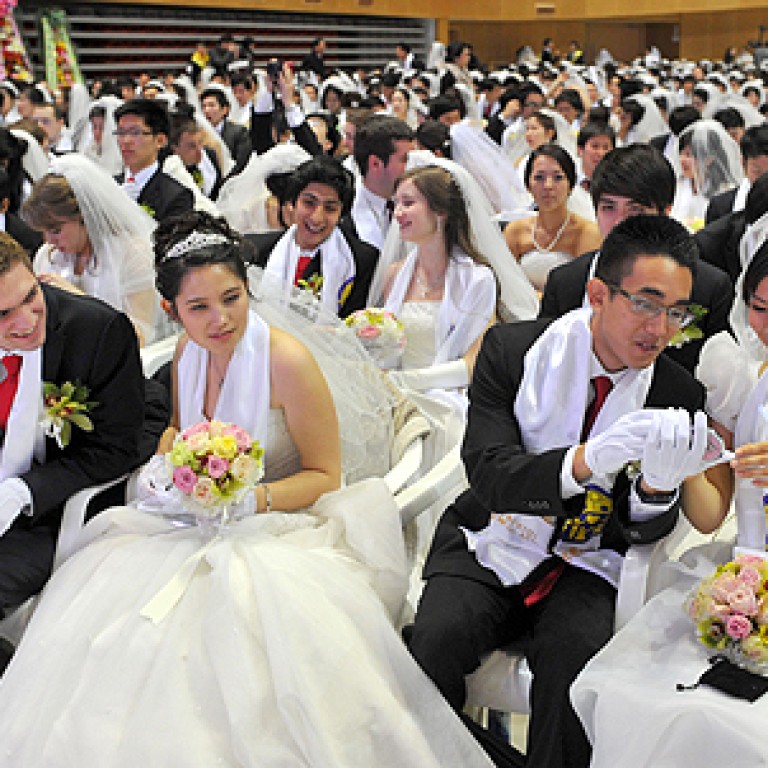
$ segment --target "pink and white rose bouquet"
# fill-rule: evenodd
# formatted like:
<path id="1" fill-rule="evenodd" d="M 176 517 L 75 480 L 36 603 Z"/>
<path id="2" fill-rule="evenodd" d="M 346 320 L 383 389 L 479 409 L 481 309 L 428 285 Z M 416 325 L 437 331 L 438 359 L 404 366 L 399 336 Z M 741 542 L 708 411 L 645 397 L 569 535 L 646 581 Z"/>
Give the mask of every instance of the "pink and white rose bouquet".
<path id="1" fill-rule="evenodd" d="M 688 613 L 696 623 L 698 640 L 709 648 L 728 653 L 745 666 L 764 672 L 768 661 L 768 559 L 757 556 L 741 554 L 732 561 L 718 567 L 714 574 L 702 580 L 691 596 L 687 604 Z"/>
<path id="2" fill-rule="evenodd" d="M 362 344 L 380 366 L 388 368 L 396 366 L 406 344 L 406 338 L 403 325 L 392 312 L 384 309 L 374 308 L 366 308 L 354 312 L 346 318 L 345 322 L 353 331 Z"/>
<path id="3" fill-rule="evenodd" d="M 193 425 L 177 435 L 171 450 L 167 455 L 168 469 L 171 475 L 173 484 L 185 497 L 190 506 L 198 513 L 210 517 L 218 517 L 229 507 L 240 502 L 257 484 L 263 475 L 263 450 L 257 440 L 253 440 L 245 430 L 235 425 L 217 421 L 204 421 Z"/>

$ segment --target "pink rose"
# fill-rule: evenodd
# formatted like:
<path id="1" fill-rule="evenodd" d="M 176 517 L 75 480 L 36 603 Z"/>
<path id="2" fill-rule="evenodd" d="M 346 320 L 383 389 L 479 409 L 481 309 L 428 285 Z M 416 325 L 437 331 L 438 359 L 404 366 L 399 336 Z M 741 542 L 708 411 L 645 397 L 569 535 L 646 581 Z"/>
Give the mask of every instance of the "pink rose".
<path id="1" fill-rule="evenodd" d="M 181 434 L 182 439 L 186 440 L 190 437 L 195 434 L 203 433 L 208 434 L 208 424 L 205 422 L 200 422 L 196 424 L 191 426 L 184 430 Z"/>
<path id="2" fill-rule="evenodd" d="M 739 581 L 748 586 L 754 588 L 760 584 L 761 578 L 759 571 L 752 565 L 746 565 L 740 569 L 738 577 Z"/>
<path id="3" fill-rule="evenodd" d="M 726 572 L 716 577 L 711 584 L 711 593 L 713 598 L 718 602 L 727 603 L 729 600 L 730 594 L 741 586 L 736 576 L 732 573 Z"/>
<path id="4" fill-rule="evenodd" d="M 195 472 L 189 466 L 179 466 L 174 469 L 173 476 L 173 481 L 177 488 L 186 494 L 191 494 L 195 486 L 197 479 Z"/>
<path id="5" fill-rule="evenodd" d="M 368 325 L 360 328 L 357 332 L 358 337 L 361 339 L 371 340 L 379 337 L 381 333 L 380 329 L 372 325 Z"/>
<path id="6" fill-rule="evenodd" d="M 732 610 L 747 616 L 753 616 L 757 614 L 758 604 L 756 597 L 749 587 L 739 587 L 732 592 L 729 596 L 729 604 Z"/>
<path id="7" fill-rule="evenodd" d="M 198 503 L 204 506 L 211 506 L 216 502 L 216 498 L 213 481 L 207 477 L 200 477 L 197 481 L 193 489 L 192 496 Z"/>
<path id="8" fill-rule="evenodd" d="M 253 442 L 251 437 L 246 430 L 236 426 L 233 426 L 225 430 L 225 434 L 229 435 L 235 438 L 237 445 L 238 451 L 243 452 L 247 451 L 249 449 Z"/>
<path id="9" fill-rule="evenodd" d="M 752 622 L 745 616 L 736 614 L 727 618 L 725 626 L 728 636 L 735 640 L 741 640 L 749 636 L 752 631 Z"/>
<path id="10" fill-rule="evenodd" d="M 212 456 L 208 458 L 207 466 L 207 470 L 210 477 L 214 479 L 217 479 L 225 474 L 229 468 L 229 464 L 226 459 L 216 456 Z"/>

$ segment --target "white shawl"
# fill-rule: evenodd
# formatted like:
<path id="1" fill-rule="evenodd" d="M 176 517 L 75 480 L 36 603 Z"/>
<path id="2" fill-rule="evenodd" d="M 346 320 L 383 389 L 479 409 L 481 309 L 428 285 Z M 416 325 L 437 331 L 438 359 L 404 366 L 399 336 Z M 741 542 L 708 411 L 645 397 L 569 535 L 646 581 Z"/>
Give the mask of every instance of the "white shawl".
<path id="1" fill-rule="evenodd" d="M 474 341 L 479 337 L 492 317 L 496 301 L 496 286 L 492 272 L 487 268 L 474 262 L 459 249 L 454 249 L 446 269 L 444 294 L 438 314 L 435 330 L 435 344 L 436 354 L 433 364 L 439 364 L 461 358 Z M 384 307 L 398 316 L 413 276 L 418 251 L 413 247 L 395 278 Z"/>
<path id="2" fill-rule="evenodd" d="M 356 275 L 356 264 L 352 250 L 342 232 L 336 227 L 331 234 L 320 246 L 322 271 L 321 306 L 331 314 L 337 315 L 353 286 Z M 290 296 L 299 257 L 299 248 L 295 241 L 296 225 L 293 225 L 280 239 L 273 248 L 264 271 L 265 276 L 272 280 L 277 279 L 283 284 L 286 298 Z"/>
<path id="3" fill-rule="evenodd" d="M 589 394 L 592 341 L 590 326 L 591 309 L 578 309 L 564 315 L 549 326 L 525 355 L 523 376 L 514 404 L 514 411 L 520 427 L 524 449 L 529 453 L 538 453 L 579 444 Z M 469 546 L 480 564 L 495 572 L 504 585 L 518 584 L 540 563 L 549 556 L 548 546 L 554 532 L 554 519 L 522 514 L 498 514 L 493 512 L 488 527 L 476 533 L 464 529 Z M 655 368 L 651 365 L 643 369 L 627 369 L 614 384 L 595 420 L 590 435 L 598 435 L 625 413 L 643 408 Z M 614 551 L 601 549 L 601 536 L 599 532 L 581 541 L 557 541 L 554 552 L 573 564 L 597 574 L 615 585 L 620 571 L 621 556 Z M 587 504 L 599 507 L 611 504 L 610 489 L 588 488 Z"/>
<path id="4" fill-rule="evenodd" d="M 20 354 L 23 359 L 20 371 L 18 387 L 10 412 L 3 445 L 0 451 L 0 480 L 19 476 L 31 469 L 33 457 L 42 463 L 45 459 L 45 446 L 44 435 L 40 422 L 43 411 L 42 384 L 42 347 L 29 352 L 6 352 L 2 354 Z M 60 385 L 64 382 L 54 382 Z"/>
<path id="5" fill-rule="evenodd" d="M 262 446 L 266 445 L 268 417 L 270 405 L 270 337 L 269 326 L 251 309 L 248 318 L 248 324 L 245 334 L 236 347 L 229 363 L 214 414 L 215 420 L 233 423 L 245 429 L 254 439 L 258 439 Z M 205 419 L 204 406 L 209 352 L 189 339 L 179 360 L 177 373 L 180 426 L 182 430 Z"/>

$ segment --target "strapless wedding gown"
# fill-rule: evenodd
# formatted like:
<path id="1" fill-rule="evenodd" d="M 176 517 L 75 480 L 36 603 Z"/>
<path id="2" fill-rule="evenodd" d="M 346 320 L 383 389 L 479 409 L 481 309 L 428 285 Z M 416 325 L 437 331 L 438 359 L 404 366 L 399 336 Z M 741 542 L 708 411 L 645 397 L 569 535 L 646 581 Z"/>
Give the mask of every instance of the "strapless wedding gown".
<path id="1" fill-rule="evenodd" d="M 542 292 L 546 284 L 549 273 L 555 267 L 573 260 L 573 256 L 569 254 L 555 251 L 547 252 L 534 250 L 522 255 L 520 262 L 520 266 L 528 279 L 536 290 Z"/>
<path id="2" fill-rule="evenodd" d="M 165 519 L 125 507 L 102 513 L 83 529 L 89 543 L 55 573 L 45 590 L 21 644 L 0 685 L 1 768 L 260 768 L 491 767 L 491 762 L 407 652 L 391 622 L 404 593 L 406 574 L 399 515 L 381 480 L 371 480 L 322 497 L 310 513 L 262 514 L 240 520 L 215 539 L 204 539 L 198 529 L 177 527 Z M 281 411 L 270 411 L 267 445 L 271 479 L 295 472 L 300 464 Z"/>

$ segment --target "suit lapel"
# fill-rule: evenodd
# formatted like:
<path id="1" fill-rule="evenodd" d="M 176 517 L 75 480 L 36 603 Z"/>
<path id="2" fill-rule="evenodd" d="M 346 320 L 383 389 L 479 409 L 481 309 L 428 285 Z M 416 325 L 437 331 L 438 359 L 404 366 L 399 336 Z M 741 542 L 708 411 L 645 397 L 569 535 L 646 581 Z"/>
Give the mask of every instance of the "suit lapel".
<path id="1" fill-rule="evenodd" d="M 46 286 L 42 286 L 46 302 L 46 337 L 43 347 L 43 366 L 42 375 L 43 381 L 56 381 L 61 364 L 65 342 L 65 334 L 59 318 L 59 312 L 58 299 L 54 292 Z"/>

